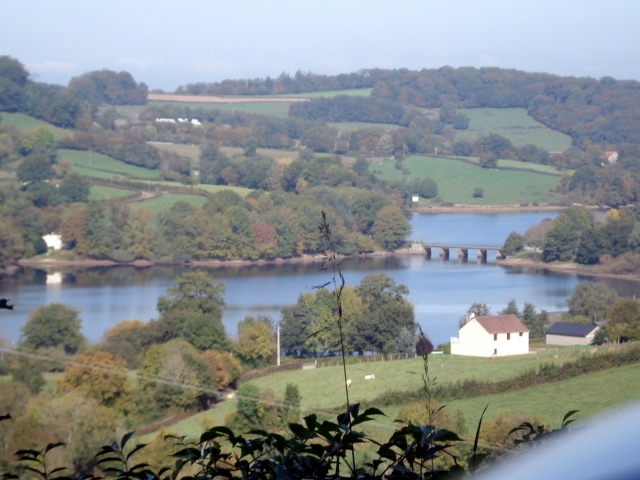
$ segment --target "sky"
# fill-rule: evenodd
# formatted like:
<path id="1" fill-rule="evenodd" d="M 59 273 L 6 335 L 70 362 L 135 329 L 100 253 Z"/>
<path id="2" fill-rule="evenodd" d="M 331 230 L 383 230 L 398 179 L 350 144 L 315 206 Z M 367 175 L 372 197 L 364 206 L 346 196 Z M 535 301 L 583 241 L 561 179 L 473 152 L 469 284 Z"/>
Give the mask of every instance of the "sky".
<path id="1" fill-rule="evenodd" d="M 145 82 L 151 89 L 175 90 L 178 86 L 198 82 L 213 82 L 227 79 L 276 77 L 283 72 L 293 75 L 297 71 L 330 74 L 347 73 L 369 68 L 406 68 L 414 70 L 452 66 L 491 66 L 564 75 L 640 80 L 640 0 L 383 0 L 40 0 L 3 0 L 0 7 L 3 26 L 0 36 L 0 55 L 10 55 L 23 63 L 36 81 L 66 85 L 71 78 L 92 70 L 107 69 L 130 72 L 136 80 Z"/>

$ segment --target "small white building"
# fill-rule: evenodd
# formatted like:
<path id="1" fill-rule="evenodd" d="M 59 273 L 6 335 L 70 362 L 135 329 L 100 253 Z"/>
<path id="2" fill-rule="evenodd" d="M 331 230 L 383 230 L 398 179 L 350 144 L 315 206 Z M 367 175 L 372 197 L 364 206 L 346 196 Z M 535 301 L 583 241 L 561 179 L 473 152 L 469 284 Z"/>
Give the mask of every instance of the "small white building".
<path id="1" fill-rule="evenodd" d="M 482 316 L 476 316 L 472 314 L 469 320 L 459 331 L 459 336 L 451 338 L 451 353 L 457 355 L 486 357 L 515 355 L 529 353 L 529 329 L 514 315 Z"/>
<path id="2" fill-rule="evenodd" d="M 45 235 L 42 237 L 47 246 L 48 250 L 59 250 L 64 246 L 60 235 L 52 233 Z"/>
<path id="3" fill-rule="evenodd" d="M 594 324 L 579 324 L 567 322 L 555 322 L 548 330 L 546 334 L 546 343 L 550 345 L 589 345 L 593 343 L 596 335 L 600 327 Z"/>

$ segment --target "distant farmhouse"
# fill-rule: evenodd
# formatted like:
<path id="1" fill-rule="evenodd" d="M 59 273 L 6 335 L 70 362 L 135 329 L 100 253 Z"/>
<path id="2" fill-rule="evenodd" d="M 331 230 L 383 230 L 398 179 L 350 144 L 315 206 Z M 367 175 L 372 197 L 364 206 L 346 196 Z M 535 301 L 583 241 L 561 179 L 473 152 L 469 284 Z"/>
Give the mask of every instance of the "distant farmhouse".
<path id="1" fill-rule="evenodd" d="M 482 316 L 476 316 L 472 314 L 467 322 L 459 331 L 459 336 L 451 338 L 451 353 L 457 355 L 486 357 L 515 355 L 529 353 L 529 329 L 514 315 Z"/>
<path id="2" fill-rule="evenodd" d="M 604 157 L 608 162 L 609 163 L 616 163 L 618 159 L 618 152 L 614 151 L 607 151 L 605 152 L 604 153 Z"/>
<path id="3" fill-rule="evenodd" d="M 565 322 L 555 322 L 548 330 L 546 334 L 546 343 L 550 345 L 589 345 L 593 343 L 596 335 L 600 327 L 594 324 L 580 324 Z"/>

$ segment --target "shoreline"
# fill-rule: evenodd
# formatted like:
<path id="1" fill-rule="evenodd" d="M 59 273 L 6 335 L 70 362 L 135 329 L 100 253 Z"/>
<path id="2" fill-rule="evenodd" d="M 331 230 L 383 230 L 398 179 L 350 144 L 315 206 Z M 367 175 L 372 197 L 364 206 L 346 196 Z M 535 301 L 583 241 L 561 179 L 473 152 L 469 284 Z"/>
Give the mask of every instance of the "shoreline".
<path id="1" fill-rule="evenodd" d="M 83 259 L 73 260 L 65 260 L 48 258 L 38 259 L 22 259 L 11 270 L 15 270 L 21 267 L 43 268 L 68 267 L 83 267 L 87 268 L 102 267 L 130 266 L 136 268 L 143 268 L 167 266 L 202 267 L 227 267 L 236 268 L 250 266 L 305 264 L 322 263 L 326 257 L 320 253 L 315 255 L 305 255 L 288 259 L 260 260 L 207 260 L 188 262 L 157 262 L 145 260 L 123 263 L 110 260 Z M 560 272 L 592 277 L 620 279 L 640 282 L 640 274 L 616 274 L 602 271 L 600 267 L 578 265 L 574 263 L 554 263 L 548 264 L 535 260 L 511 258 L 505 259 L 496 259 L 496 265 L 503 267 L 519 267 Z M 381 251 L 365 254 L 359 254 L 339 257 L 342 259 L 353 258 L 368 258 L 385 256 L 408 257 L 423 254 L 413 251 L 409 247 L 392 252 Z"/>
<path id="2" fill-rule="evenodd" d="M 410 213 L 426 214 L 449 213 L 470 213 L 474 214 L 507 213 L 546 212 L 557 212 L 567 207 L 546 205 L 540 206 L 502 205 L 455 205 L 453 206 L 421 206 L 410 208 Z M 586 207 L 590 209 L 595 207 Z"/>
<path id="3" fill-rule="evenodd" d="M 636 274 L 616 274 L 602 271 L 598 266 L 586 266 L 573 263 L 553 263 L 549 264 L 534 260 L 511 258 L 496 260 L 496 265 L 507 267 L 520 267 L 568 273 L 599 278 L 606 278 L 619 279 L 640 282 L 640 275 Z"/>

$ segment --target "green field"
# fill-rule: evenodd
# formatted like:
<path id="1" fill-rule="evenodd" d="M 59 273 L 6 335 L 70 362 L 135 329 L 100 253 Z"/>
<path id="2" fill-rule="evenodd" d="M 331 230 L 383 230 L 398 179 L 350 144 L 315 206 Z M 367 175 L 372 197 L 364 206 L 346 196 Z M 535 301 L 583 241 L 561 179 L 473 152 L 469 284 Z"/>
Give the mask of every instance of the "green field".
<path id="1" fill-rule="evenodd" d="M 290 102 L 266 102 L 257 100 L 254 102 L 223 103 L 209 103 L 181 102 L 155 101 L 148 102 L 150 106 L 164 106 L 166 105 L 188 107 L 192 112 L 197 109 L 201 109 L 205 111 L 211 111 L 215 110 L 250 113 L 261 115 L 271 115 L 283 117 L 288 116 Z"/>
<path id="2" fill-rule="evenodd" d="M 92 185 L 89 199 L 93 201 L 98 200 L 106 200 L 120 198 L 135 193 L 130 190 L 115 188 L 99 185 Z"/>
<path id="3" fill-rule="evenodd" d="M 343 95 L 352 96 L 367 97 L 371 96 L 372 88 L 363 88 L 361 89 L 357 89 L 337 90 L 331 91 L 313 92 L 293 94 L 282 94 L 258 96 L 244 96 L 241 98 L 310 98 L 333 97 Z"/>
<path id="4" fill-rule="evenodd" d="M 499 414 L 528 415 L 535 416 L 544 422 L 558 426 L 564 414 L 569 410 L 581 410 L 577 418 L 584 418 L 640 398 L 640 363 L 585 375 L 560 382 L 542 385 L 506 393 L 448 402 L 447 407 L 450 411 L 461 410 L 467 419 L 476 418 L 488 403 L 487 418 L 493 418 Z"/>
<path id="5" fill-rule="evenodd" d="M 406 175 L 396 168 L 394 160 L 388 160 L 370 165 L 369 171 L 376 171 L 378 178 L 386 180 L 407 178 L 407 180 L 430 177 L 438 183 L 438 195 L 443 202 L 451 202 L 457 204 L 496 205 L 511 205 L 526 202 L 551 203 L 557 200 L 556 195 L 548 191 L 558 185 L 558 177 L 522 171 L 485 169 L 461 161 L 439 158 L 411 156 L 403 160 L 403 168 L 410 172 Z M 481 198 L 473 198 L 474 188 L 482 188 L 485 195 Z M 432 203 L 421 200 L 421 204 L 429 205 Z"/>
<path id="6" fill-rule="evenodd" d="M 151 170 L 122 162 L 96 152 L 73 150 L 62 149 L 58 151 L 58 157 L 59 161 L 68 160 L 72 162 L 76 170 L 82 175 L 99 178 L 110 178 L 116 176 L 125 176 L 152 179 L 158 178 L 158 170 Z"/>
<path id="7" fill-rule="evenodd" d="M 22 113 L 18 113 L 0 112 L 2 119 L 2 124 L 7 125 L 12 124 L 16 126 L 21 132 L 25 132 L 34 128 L 42 126 L 46 126 L 52 133 L 55 139 L 57 140 L 65 136 L 71 136 L 74 132 L 71 130 L 65 129 L 54 126 L 46 122 L 27 115 Z"/>
<path id="8" fill-rule="evenodd" d="M 129 203 L 129 207 L 134 211 L 144 208 L 149 209 L 155 215 L 161 212 L 168 210 L 178 201 L 185 201 L 196 207 L 201 207 L 206 202 L 206 198 L 202 196 L 196 195 L 177 194 L 171 193 L 165 193 L 163 195 L 146 200 Z"/>
<path id="9" fill-rule="evenodd" d="M 580 409 L 582 418 L 640 397 L 640 364 L 593 373 L 560 382 L 522 389 L 502 394 L 447 402 L 448 412 L 462 411 L 469 425 L 474 425 L 483 409 L 488 403 L 487 419 L 501 414 L 534 415 L 547 423 L 557 425 L 567 410 Z M 560 364 L 577 359 L 586 349 L 561 348 L 539 353 L 512 357 L 484 358 L 452 356 L 429 356 L 429 374 L 438 386 L 468 379 L 491 382 L 511 378 L 545 363 Z M 287 383 L 296 384 L 302 397 L 301 408 L 303 416 L 313 411 L 321 415 L 344 405 L 344 385 L 341 365 L 315 369 L 286 371 L 249 381 L 261 390 L 271 389 L 277 398 L 283 397 Z M 353 381 L 349 391 L 351 403 L 372 401 L 386 392 L 417 392 L 422 386 L 423 363 L 421 358 L 347 365 L 347 374 Z M 223 424 L 225 415 L 236 409 L 237 399 L 223 401 L 216 407 L 174 424 L 170 429 L 181 434 L 196 435 L 206 426 Z M 393 423 L 401 405 L 381 406 L 387 416 L 376 420 L 366 429 L 378 436 L 388 435 L 395 427 Z M 375 373 L 375 381 L 364 381 L 364 375 Z M 624 385 L 626 388 L 612 388 L 612 385 Z M 612 347 L 598 347 L 607 351 Z M 589 351 L 593 352 L 593 347 L 586 347 Z"/>
<path id="10" fill-rule="evenodd" d="M 571 140 L 569 136 L 544 126 L 528 115 L 526 109 L 510 108 L 499 109 L 495 108 L 484 108 L 480 109 L 461 109 L 457 111 L 466 113 L 471 119 L 469 130 L 456 131 L 456 139 L 473 140 L 480 136 L 495 132 L 511 140 L 514 145 L 534 144 L 542 148 L 556 152 L 563 151 L 571 146 Z"/>

